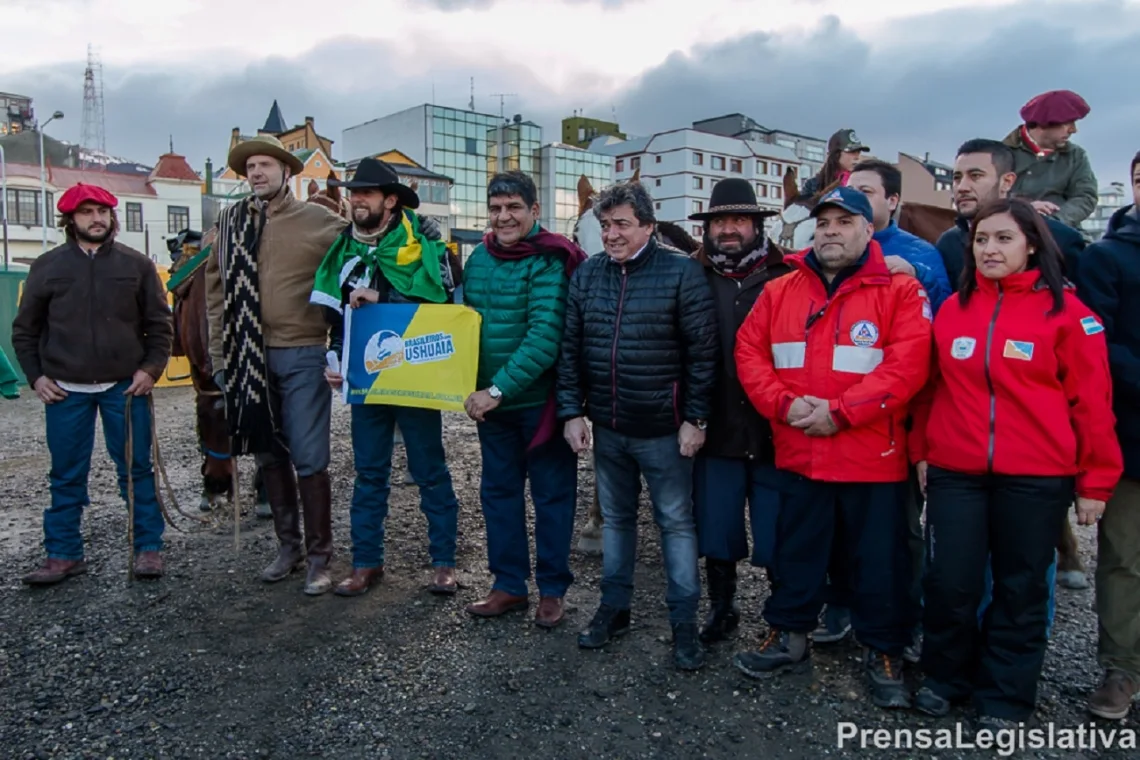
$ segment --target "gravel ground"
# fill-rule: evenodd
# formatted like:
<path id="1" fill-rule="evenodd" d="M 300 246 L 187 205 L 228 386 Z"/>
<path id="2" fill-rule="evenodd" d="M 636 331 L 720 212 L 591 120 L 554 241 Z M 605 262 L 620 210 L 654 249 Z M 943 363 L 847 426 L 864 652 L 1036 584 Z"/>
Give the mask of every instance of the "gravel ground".
<path id="1" fill-rule="evenodd" d="M 29 590 L 18 579 L 41 560 L 40 510 L 49 502 L 41 405 L 28 393 L 0 409 L 0 757 L 21 758 L 681 758 L 865 756 L 932 757 L 996 756 L 993 751 L 837 749 L 837 725 L 846 720 L 866 729 L 971 727 L 966 711 L 937 722 L 909 712 L 885 714 L 864 700 L 855 645 L 816 651 L 814 676 L 756 684 L 731 666 L 732 652 L 755 643 L 763 631 L 758 612 L 768 589 L 762 572 L 742 564 L 741 599 L 747 621 L 736 641 L 720 645 L 696 675 L 672 668 L 657 535 L 643 509 L 634 631 L 603 652 L 579 652 L 574 639 L 597 605 L 600 559 L 575 554 L 567 624 L 550 634 L 533 627 L 530 612 L 490 621 L 469 619 L 462 608 L 488 590 L 483 522 L 478 503 L 479 453 L 474 425 L 458 414 L 445 417 L 446 444 L 461 508 L 458 564 L 462 588 L 454 599 L 437 599 L 424 591 L 430 575 L 424 524 L 415 487 L 394 487 L 388 529 L 387 578 L 364 598 L 304 597 L 300 574 L 273 586 L 257 580 L 276 547 L 270 522 L 249 515 L 242 520 L 240 553 L 234 551 L 232 518 L 194 535 L 167 528 L 167 575 L 162 581 L 127 584 L 126 510 L 118 500 L 112 464 L 98 445 L 91 475 L 92 506 L 84 526 L 91 572 L 52 589 Z M 1092 591 L 1059 591 L 1058 619 L 1039 696 L 1039 719 L 1070 729 L 1090 721 L 1082 706 L 1097 679 Z M 156 397 L 160 442 L 181 505 L 196 514 L 198 460 L 193 443 L 192 396 L 188 389 L 158 389 Z M 337 579 L 350 567 L 348 507 L 352 474 L 346 409 L 334 410 L 333 485 Z M 1136 751 L 1053 751 L 1039 757 L 1137 757 Z M 583 469 L 580 509 L 584 515 L 591 480 Z M 1077 528 L 1090 564 L 1093 533 Z"/>

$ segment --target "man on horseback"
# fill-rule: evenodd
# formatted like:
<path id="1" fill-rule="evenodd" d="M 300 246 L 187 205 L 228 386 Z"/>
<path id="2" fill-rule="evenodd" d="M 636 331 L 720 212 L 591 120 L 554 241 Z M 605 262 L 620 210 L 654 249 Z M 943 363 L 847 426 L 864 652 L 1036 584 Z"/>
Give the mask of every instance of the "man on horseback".
<path id="1" fill-rule="evenodd" d="M 319 308 L 309 303 L 314 274 L 347 221 L 318 205 L 296 200 L 289 188 L 289 179 L 303 170 L 302 162 L 271 136 L 261 135 L 235 145 L 227 161 L 234 173 L 247 178 L 254 193 L 222 212 L 214 254 L 207 263 L 207 297 L 211 362 L 217 373 L 215 379 L 224 392 L 233 456 L 255 454 L 261 467 L 280 545 L 276 560 L 261 573 L 265 582 L 284 580 L 308 558 L 305 594 L 323 594 L 333 586 L 328 568 L 332 557 L 331 488 L 329 477 L 331 396 L 324 375 L 328 327 Z M 304 522 L 304 553 L 299 518 L 302 509 Z"/>
<path id="2" fill-rule="evenodd" d="M 49 585 L 86 572 L 81 525 L 82 510 L 89 504 L 88 487 L 96 414 L 100 415 L 108 451 L 116 466 L 122 497 L 130 503 L 128 472 L 133 493 L 133 574 L 139 578 L 157 578 L 163 574 L 162 539 L 165 526 L 152 469 L 152 419 L 147 397 L 165 369 L 171 352 L 172 316 L 155 266 L 146 256 L 116 241 L 118 199 L 101 187 L 79 184 L 64 192 L 57 205 L 67 242 L 37 258 L 31 266 L 12 332 L 12 341 L 19 363 L 36 394 L 45 404 L 47 442 L 51 458 L 51 506 L 44 512 L 46 562 L 22 580 L 28 585 Z"/>
<path id="3" fill-rule="evenodd" d="M 745 518 L 748 511 L 752 532 L 751 564 L 766 567 L 772 562 L 779 505 L 778 485 L 770 424 L 752 407 L 738 380 L 734 351 L 737 332 L 766 283 L 792 271 L 778 250 L 769 254 L 764 229 L 764 218 L 775 213 L 758 206 L 753 185 L 745 179 L 727 178 L 713 186 L 709 210 L 688 217 L 704 224 L 703 247 L 693 255 L 704 268 L 713 295 L 720 338 L 720 352 L 716 384 L 705 444 L 695 458 L 693 474 L 693 501 L 699 553 L 705 560 L 710 610 L 699 637 L 705 644 L 725 639 L 739 624 L 740 612 L 734 600 L 737 584 L 737 562 L 750 556 Z"/>
<path id="4" fill-rule="evenodd" d="M 344 308 L 379 303 L 446 303 L 451 299 L 454 284 L 445 246 L 436 227 L 426 229 L 422 219 L 412 211 L 420 206 L 417 192 L 400 182 L 395 170 L 373 157 L 361 160 L 351 181 L 328 180 L 332 185 L 349 189 L 353 223 L 338 238 L 318 270 L 310 302 L 323 306 L 331 327 L 330 350 L 341 355 L 344 336 Z M 396 424 L 403 433 L 409 468 L 420 489 L 421 508 L 427 518 L 430 554 L 435 573 L 430 589 L 434 594 L 456 593 L 455 563 L 458 505 L 446 461 L 442 438 L 442 416 L 439 410 L 399 406 L 353 404 L 350 409 L 355 475 L 351 512 L 354 570 L 333 592 L 341 596 L 357 596 L 365 593 L 384 576 L 384 524 L 388 513 L 392 455 Z M 333 390 L 339 390 L 344 380 L 340 373 L 326 367 L 325 376 Z M 412 258 L 405 256 L 414 241 L 420 253 Z"/>

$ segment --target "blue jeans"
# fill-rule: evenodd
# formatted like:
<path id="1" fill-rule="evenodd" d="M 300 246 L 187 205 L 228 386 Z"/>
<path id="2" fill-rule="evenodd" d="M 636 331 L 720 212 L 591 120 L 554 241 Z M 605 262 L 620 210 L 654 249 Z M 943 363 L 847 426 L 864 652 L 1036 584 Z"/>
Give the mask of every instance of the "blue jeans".
<path id="1" fill-rule="evenodd" d="M 574 579 L 569 563 L 577 497 L 577 457 L 557 429 L 552 439 L 533 449 L 527 450 L 542 420 L 543 407 L 493 412 L 477 425 L 482 455 L 481 502 L 486 524 L 489 570 L 495 578 L 493 588 L 517 596 L 526 596 L 531 569 L 525 494 L 526 483 L 529 478 L 535 517 L 535 581 L 541 596 L 563 597 Z"/>
<path id="2" fill-rule="evenodd" d="M 693 509 L 693 459 L 681 456 L 677 435 L 649 438 L 634 438 L 595 425 L 595 460 L 598 493 L 603 519 L 603 557 L 602 604 L 619 609 L 629 609 L 632 603 L 637 542 L 638 500 L 641 474 L 645 476 L 653 507 L 654 518 L 660 530 L 667 585 L 666 599 L 672 623 L 696 623 L 701 590 L 699 577 L 697 537 Z"/>
<path id="3" fill-rule="evenodd" d="M 699 454 L 694 461 L 694 510 L 700 556 L 716 560 L 736 562 L 749 557 L 749 541 L 745 523 L 746 511 L 751 525 L 752 549 L 750 563 L 755 566 L 766 567 L 772 562 L 775 550 L 775 540 L 780 503 L 780 476 L 774 465 L 758 463 L 744 459 L 717 457 Z"/>
<path id="4" fill-rule="evenodd" d="M 441 412 L 436 410 L 384 405 L 352 405 L 351 410 L 351 432 L 356 474 L 350 511 L 354 568 L 372 568 L 384 565 L 385 522 L 389 511 L 390 480 L 395 426 L 399 425 L 405 444 L 409 469 L 419 488 L 421 508 L 427 519 L 430 557 L 434 566 L 455 567 L 458 506 L 443 448 Z"/>
<path id="5" fill-rule="evenodd" d="M 44 513 L 44 546 L 49 558 L 73 561 L 85 558 L 81 522 L 83 509 L 89 505 L 88 480 L 93 450 L 96 414 L 101 418 L 107 450 L 116 467 L 121 497 L 127 499 L 126 422 L 126 397 L 122 394 L 131 382 L 122 381 L 106 391 L 95 393 L 69 392 L 66 399 L 45 406 L 47 442 L 51 458 L 50 481 L 51 505 Z M 134 552 L 162 551 L 165 523 L 157 497 L 151 457 L 151 421 L 146 397 L 136 397 L 131 399 L 131 414 L 133 445 L 131 469 L 134 495 Z"/>

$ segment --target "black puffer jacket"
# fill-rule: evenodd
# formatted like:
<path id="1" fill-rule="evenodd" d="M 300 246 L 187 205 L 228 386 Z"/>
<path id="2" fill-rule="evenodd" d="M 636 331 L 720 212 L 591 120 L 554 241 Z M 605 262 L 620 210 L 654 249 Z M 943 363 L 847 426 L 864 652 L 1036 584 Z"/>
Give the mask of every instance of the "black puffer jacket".
<path id="1" fill-rule="evenodd" d="M 633 437 L 650 438 L 676 433 L 683 421 L 708 420 L 716 380 L 719 343 L 714 301 L 701 265 L 675 249 L 664 247 L 651 240 L 639 256 L 623 265 L 603 254 L 591 257 L 577 269 L 570 283 L 562 348 L 558 365 L 557 402 L 559 420 L 587 415 L 593 423 Z"/>
<path id="2" fill-rule="evenodd" d="M 791 268 L 778 253 L 772 253 L 753 271 L 743 278 L 729 277 L 718 273 L 700 250 L 692 257 L 702 264 L 713 294 L 720 336 L 719 367 L 706 440 L 700 454 L 717 457 L 746 459 L 759 463 L 774 463 L 774 451 L 770 424 L 753 406 L 739 382 L 734 354 L 737 333 L 767 282 L 792 272 Z"/>

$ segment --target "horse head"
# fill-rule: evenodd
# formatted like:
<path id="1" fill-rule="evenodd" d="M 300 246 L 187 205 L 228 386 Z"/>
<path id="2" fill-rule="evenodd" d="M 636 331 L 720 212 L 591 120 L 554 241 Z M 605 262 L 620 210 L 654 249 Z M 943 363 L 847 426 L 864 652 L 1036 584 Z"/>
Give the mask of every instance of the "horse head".
<path id="1" fill-rule="evenodd" d="M 337 176 L 334 170 L 330 169 L 326 182 L 326 189 L 321 190 L 315 179 L 310 180 L 306 202 L 320 205 L 345 219 L 351 219 L 351 208 L 348 202 L 342 195 L 338 186 L 330 184 L 327 180 L 336 180 Z"/>

